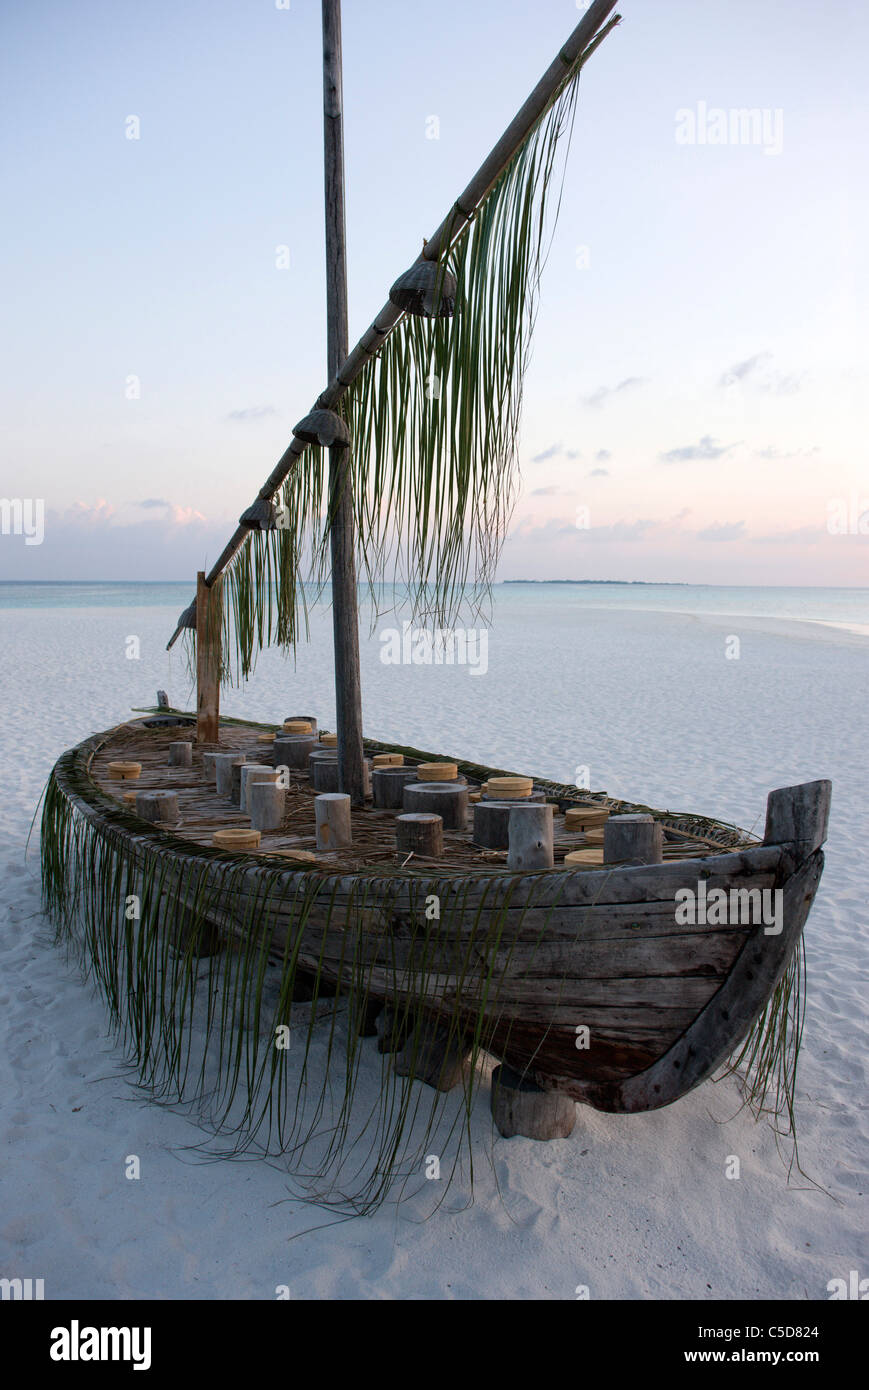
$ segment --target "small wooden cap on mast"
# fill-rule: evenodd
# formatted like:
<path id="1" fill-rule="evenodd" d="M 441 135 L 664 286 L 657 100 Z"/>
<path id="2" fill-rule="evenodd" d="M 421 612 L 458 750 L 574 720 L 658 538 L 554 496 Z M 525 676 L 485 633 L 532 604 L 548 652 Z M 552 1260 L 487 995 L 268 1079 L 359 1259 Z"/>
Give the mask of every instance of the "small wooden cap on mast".
<path id="1" fill-rule="evenodd" d="M 431 318 L 454 316 L 456 303 L 457 279 L 443 266 L 433 261 L 424 260 L 416 263 L 396 280 L 389 292 L 389 298 L 392 304 L 410 314 L 416 316 Z"/>
<path id="2" fill-rule="evenodd" d="M 244 511 L 239 519 L 239 525 L 254 530 L 265 531 L 278 529 L 277 512 L 273 502 L 268 498 L 258 497 L 253 504 Z"/>
<path id="3" fill-rule="evenodd" d="M 305 443 L 330 448 L 336 445 L 349 445 L 351 441 L 350 431 L 346 422 L 335 412 L 330 410 L 314 409 L 292 429 L 295 437 Z"/>

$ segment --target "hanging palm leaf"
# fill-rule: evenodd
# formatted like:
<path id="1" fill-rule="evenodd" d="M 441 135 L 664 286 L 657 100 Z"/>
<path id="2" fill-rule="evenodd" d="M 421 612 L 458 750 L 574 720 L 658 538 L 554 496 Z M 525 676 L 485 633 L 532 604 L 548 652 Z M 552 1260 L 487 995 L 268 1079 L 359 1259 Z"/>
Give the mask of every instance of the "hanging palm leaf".
<path id="1" fill-rule="evenodd" d="M 523 381 L 529 357 L 541 275 L 558 213 L 564 164 L 575 117 L 578 79 L 587 50 L 445 258 L 438 273 L 456 277 L 455 317 L 420 317 L 407 313 L 351 386 L 340 407 L 350 427 L 358 546 L 357 563 L 372 596 L 374 617 L 395 600 L 393 585 L 412 616 L 451 625 L 465 607 L 477 613 L 487 596 L 515 498 Z M 301 574 L 320 591 L 329 581 L 329 519 L 324 451 L 314 445 L 291 471 L 283 486 L 279 529 L 248 536 L 229 569 L 231 628 L 238 675 L 249 675 L 258 647 L 274 642 L 290 649 L 302 630 L 293 617 L 302 597 Z"/>

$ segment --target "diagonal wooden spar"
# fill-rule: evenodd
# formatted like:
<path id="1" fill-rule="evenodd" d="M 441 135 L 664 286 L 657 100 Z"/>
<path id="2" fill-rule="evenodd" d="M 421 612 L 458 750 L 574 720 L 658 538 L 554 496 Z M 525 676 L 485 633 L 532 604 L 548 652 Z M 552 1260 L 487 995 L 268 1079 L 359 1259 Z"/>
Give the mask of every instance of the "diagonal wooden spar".
<path id="1" fill-rule="evenodd" d="M 437 261 L 454 243 L 511 160 L 528 137 L 560 88 L 567 73 L 584 64 L 607 35 L 621 20 L 620 14 L 608 19 L 618 0 L 594 0 L 513 120 L 434 233 L 427 241 L 416 261 Z M 388 300 L 316 402 L 315 408 L 334 409 L 344 394 L 405 314 Z M 258 497 L 268 501 L 273 497 L 307 447 L 303 441 L 294 438 L 260 489 Z M 209 587 L 233 559 L 250 533 L 249 528 L 240 525 L 205 578 Z M 180 623 L 167 644 L 167 650 L 171 648 L 183 629 Z"/>

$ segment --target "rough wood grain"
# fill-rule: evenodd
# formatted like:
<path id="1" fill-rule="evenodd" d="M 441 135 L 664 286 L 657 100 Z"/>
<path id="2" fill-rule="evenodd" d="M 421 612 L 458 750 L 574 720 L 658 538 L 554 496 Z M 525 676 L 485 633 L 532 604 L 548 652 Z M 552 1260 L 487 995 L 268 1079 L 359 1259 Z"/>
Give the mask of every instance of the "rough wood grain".
<path id="1" fill-rule="evenodd" d="M 196 618 L 197 722 L 196 741 L 199 746 L 219 743 L 219 728 L 221 635 L 219 617 L 219 589 L 212 590 L 206 583 L 204 571 L 197 574 Z"/>
<path id="2" fill-rule="evenodd" d="M 508 822 L 508 847 L 507 866 L 511 871 L 522 872 L 551 868 L 554 862 L 553 839 L 553 814 L 551 806 L 544 804 L 521 804 L 510 811 Z"/>
<path id="3" fill-rule="evenodd" d="M 325 793 L 317 796 L 315 800 L 316 832 L 317 849 L 328 851 L 350 844 L 352 840 L 350 811 L 351 801 L 348 794 L 340 793 Z"/>
<path id="4" fill-rule="evenodd" d="M 521 1136 L 540 1141 L 547 1141 L 569 1137 L 576 1124 L 576 1104 L 574 1100 L 555 1091 L 544 1090 L 506 1065 L 502 1065 L 494 1069 L 492 1076 L 491 1109 L 496 1126 L 503 1137 Z"/>
<path id="5" fill-rule="evenodd" d="M 247 786 L 248 808 L 252 828 L 262 832 L 274 830 L 280 827 L 283 819 L 286 793 L 284 789 L 269 781 L 252 781 Z"/>
<path id="6" fill-rule="evenodd" d="M 438 857 L 443 854 L 443 818 L 438 814 L 414 813 L 405 813 L 395 818 L 397 849 L 403 853 L 414 853 L 431 857 Z"/>
<path id="7" fill-rule="evenodd" d="M 622 863 L 643 865 L 661 863 L 663 856 L 663 830 L 650 814 L 629 814 L 609 817 L 604 825 L 604 864 Z"/>
<path id="8" fill-rule="evenodd" d="M 363 763 L 363 740 L 355 545 L 355 516 L 349 448 L 336 442 L 329 450 L 329 495 L 331 574 L 338 752 L 338 788 L 349 795 L 353 806 L 363 806 L 366 792 Z M 332 380 L 349 351 L 344 166 L 342 44 L 340 0 L 322 0 L 327 308 L 327 347 L 329 376 Z"/>
<path id="9" fill-rule="evenodd" d="M 764 844 L 791 844 L 798 859 L 806 858 L 825 843 L 827 835 L 833 785 L 828 779 L 774 790 L 768 796 Z"/>
<path id="10" fill-rule="evenodd" d="M 466 825 L 468 806 L 468 791 L 466 786 L 449 783 L 430 783 L 410 782 L 403 787 L 403 804 L 406 812 L 413 813 L 435 814 L 441 817 L 444 830 L 462 830 Z"/>

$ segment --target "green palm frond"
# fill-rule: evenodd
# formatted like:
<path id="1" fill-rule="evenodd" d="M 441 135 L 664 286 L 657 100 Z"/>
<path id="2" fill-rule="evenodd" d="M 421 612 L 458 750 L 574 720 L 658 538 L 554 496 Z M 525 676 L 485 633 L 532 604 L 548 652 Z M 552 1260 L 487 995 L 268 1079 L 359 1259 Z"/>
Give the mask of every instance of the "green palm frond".
<path id="1" fill-rule="evenodd" d="M 449 626 L 464 609 L 477 613 L 485 603 L 515 499 L 523 381 L 529 357 L 540 279 L 558 212 L 564 161 L 576 110 L 579 64 L 443 260 L 459 282 L 455 317 L 429 320 L 406 314 L 351 386 L 340 407 L 351 427 L 359 570 L 373 600 L 373 621 L 387 603 Z M 272 642 L 291 649 L 305 630 L 303 578 L 319 592 L 327 587 L 330 567 L 327 468 L 324 450 L 311 447 L 283 484 L 279 530 L 249 535 L 227 572 L 227 647 L 235 652 L 235 675 L 248 676 L 259 648 Z"/>

